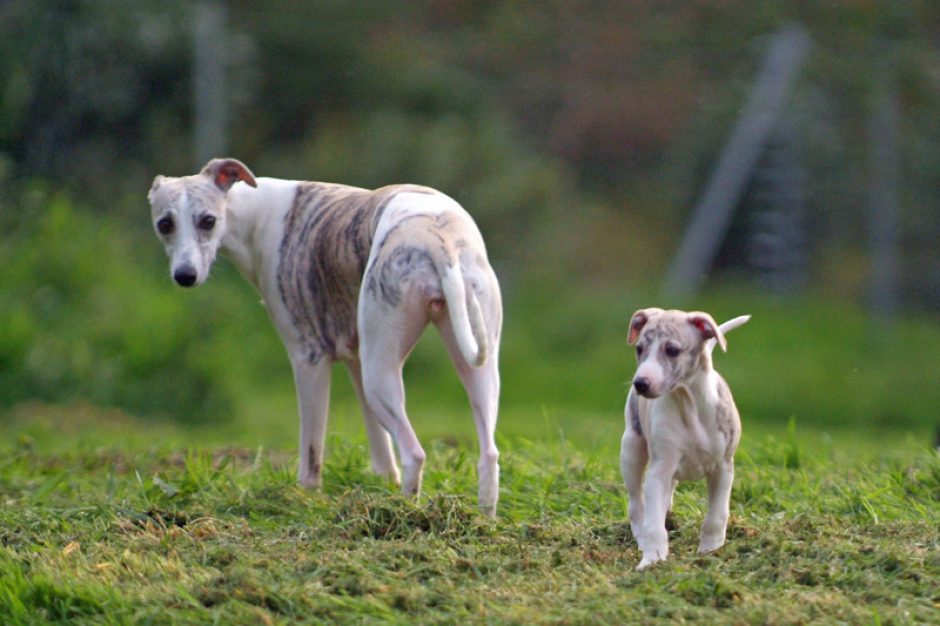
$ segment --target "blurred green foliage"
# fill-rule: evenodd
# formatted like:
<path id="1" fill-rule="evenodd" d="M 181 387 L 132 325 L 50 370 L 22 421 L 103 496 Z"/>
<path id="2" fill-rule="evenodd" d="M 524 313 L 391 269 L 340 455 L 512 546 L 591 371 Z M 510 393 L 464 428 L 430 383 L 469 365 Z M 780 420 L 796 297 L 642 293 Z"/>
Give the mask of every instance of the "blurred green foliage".
<path id="1" fill-rule="evenodd" d="M 754 297 L 745 274 L 725 275 L 696 308 L 758 313 L 720 364 L 746 374 L 732 383 L 745 412 L 757 419 L 925 425 L 934 420 L 930 354 L 936 353 L 936 320 L 905 321 L 882 348 L 861 307 L 866 293 L 867 138 L 875 60 L 886 58 L 896 77 L 901 108 L 903 291 L 907 305 L 940 306 L 940 212 L 940 110 L 939 3 L 801 2 L 626 3 L 618 0 L 549 0 L 542 2 L 451 0 L 387 3 L 352 0 L 309 2 L 228 0 L 227 59 L 231 152 L 261 175 L 336 181 L 370 187 L 405 181 L 436 186 L 461 201 L 479 222 L 506 293 L 507 319 L 502 362 L 506 406 L 539 405 L 577 417 L 577 412 L 619 413 L 632 363 L 621 339 L 631 310 L 662 302 L 654 287 L 752 82 L 768 34 L 790 20 L 800 21 L 814 38 L 812 52 L 788 110 L 802 140 L 814 289 L 794 300 L 768 301 Z M 154 174 L 192 173 L 192 3 L 181 0 L 99 1 L 8 0 L 0 5 L 0 198 L 0 407 L 35 399 L 115 405 L 140 414 L 210 419 L 237 413 L 258 394 L 291 395 L 287 360 L 256 296 L 222 260 L 208 286 L 183 293 L 172 286 L 149 226 L 145 195 Z M 438 349 L 425 341 L 409 366 L 409 398 L 463 408 L 462 392 Z M 338 375 L 338 399 L 349 403 L 351 394 Z"/>
<path id="2" fill-rule="evenodd" d="M 229 417 L 234 402 L 227 383 L 244 357 L 227 358 L 228 349 L 236 351 L 235 335 L 244 340 L 258 335 L 252 328 L 266 328 L 262 306 L 259 314 L 239 304 L 245 295 L 232 290 L 198 294 L 189 300 L 173 288 L 165 268 L 155 263 L 157 255 L 138 255 L 135 241 L 129 237 L 118 220 L 103 218 L 77 207 L 63 194 L 48 191 L 43 185 L 29 185 L 17 202 L 18 212 L 5 215 L 2 224 L 15 229 L 0 241 L 0 402 L 2 407 L 33 399 L 89 402 L 104 406 L 120 406 L 135 413 L 203 419 Z M 255 355 L 264 353 L 255 346 Z"/>

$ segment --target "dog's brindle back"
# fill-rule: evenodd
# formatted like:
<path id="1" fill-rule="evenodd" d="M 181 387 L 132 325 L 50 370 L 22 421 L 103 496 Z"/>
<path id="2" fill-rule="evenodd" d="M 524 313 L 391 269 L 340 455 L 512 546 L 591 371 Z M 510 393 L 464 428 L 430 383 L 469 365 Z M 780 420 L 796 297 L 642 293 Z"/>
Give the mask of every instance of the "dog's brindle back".
<path id="1" fill-rule="evenodd" d="M 286 215 L 277 274 L 277 284 L 280 297 L 307 349 L 310 362 L 316 362 L 325 356 L 331 359 L 346 358 L 356 353 L 358 345 L 357 330 L 357 305 L 360 288 L 379 220 L 390 200 L 401 192 L 434 194 L 434 190 L 414 185 L 398 185 L 386 187 L 375 191 L 319 182 L 303 182 L 298 184 L 294 203 Z M 390 290 L 398 287 L 393 283 L 381 287 Z"/>

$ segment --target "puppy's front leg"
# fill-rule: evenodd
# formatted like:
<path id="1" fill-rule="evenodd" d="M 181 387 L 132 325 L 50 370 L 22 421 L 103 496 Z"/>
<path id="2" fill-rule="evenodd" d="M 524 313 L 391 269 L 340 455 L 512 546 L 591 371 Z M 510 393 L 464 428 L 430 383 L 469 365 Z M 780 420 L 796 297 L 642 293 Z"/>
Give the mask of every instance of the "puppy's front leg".
<path id="1" fill-rule="evenodd" d="M 727 521 L 729 514 L 729 505 L 734 473 L 733 458 L 707 476 L 708 502 L 709 508 L 703 523 L 698 553 L 705 553 L 715 550 L 723 545 L 725 541 Z"/>
<path id="2" fill-rule="evenodd" d="M 646 507 L 643 531 L 644 543 L 641 547 L 643 555 L 637 570 L 642 570 L 656 562 L 666 559 L 668 555 L 668 536 L 665 526 L 666 515 L 669 507 L 673 485 L 673 478 L 677 465 L 677 461 L 670 458 L 654 458 L 646 474 L 644 489 Z"/>
<path id="3" fill-rule="evenodd" d="M 644 437 L 635 433 L 629 424 L 622 438 L 620 458 L 622 476 L 629 495 L 628 515 L 631 529 L 641 551 L 645 544 L 643 533 L 645 514 L 643 486 L 643 478 L 648 460 L 647 442 Z"/>
<path id="4" fill-rule="evenodd" d="M 330 388 L 332 365 L 328 359 L 322 358 L 312 364 L 305 352 L 301 354 L 291 355 L 295 384 L 300 412 L 300 436 L 298 480 L 305 487 L 318 488 L 322 481 L 321 475 L 323 460 L 325 434 L 328 416 Z"/>

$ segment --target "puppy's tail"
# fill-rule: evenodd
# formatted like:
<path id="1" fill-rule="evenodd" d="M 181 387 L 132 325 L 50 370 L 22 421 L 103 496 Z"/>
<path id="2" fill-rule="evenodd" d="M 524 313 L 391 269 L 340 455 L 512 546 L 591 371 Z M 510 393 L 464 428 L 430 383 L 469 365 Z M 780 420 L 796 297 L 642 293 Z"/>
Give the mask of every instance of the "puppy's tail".
<path id="1" fill-rule="evenodd" d="M 719 325 L 718 330 L 723 335 L 736 328 L 746 323 L 751 317 L 750 315 L 742 315 L 727 321 Z M 705 349 L 710 356 L 716 344 L 716 339 L 710 339 L 706 341 Z"/>
<path id="2" fill-rule="evenodd" d="M 474 367 L 481 367 L 488 357 L 489 347 L 481 306 L 473 290 L 467 290 L 459 264 L 440 268 L 439 272 L 442 288 L 447 305 L 452 325 L 460 351 L 467 363 Z"/>

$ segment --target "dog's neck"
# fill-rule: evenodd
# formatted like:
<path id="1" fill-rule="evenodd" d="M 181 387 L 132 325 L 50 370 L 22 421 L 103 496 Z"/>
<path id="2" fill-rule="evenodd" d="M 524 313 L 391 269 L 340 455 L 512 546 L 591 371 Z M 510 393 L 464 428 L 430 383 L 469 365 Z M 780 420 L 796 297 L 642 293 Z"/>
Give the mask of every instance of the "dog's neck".
<path id="1" fill-rule="evenodd" d="M 292 197 L 296 190 L 297 182 L 266 178 L 257 178 L 258 187 L 254 188 L 244 185 L 235 185 L 227 194 L 226 217 L 227 231 L 221 243 L 222 252 L 234 263 L 241 273 L 260 292 L 259 276 L 261 267 L 265 262 L 264 254 L 277 253 L 277 247 L 272 248 L 263 244 L 263 240 L 270 235 L 269 229 L 273 224 L 282 223 L 286 212 L 290 206 L 290 201 L 284 201 L 279 196 Z"/>

